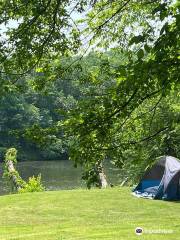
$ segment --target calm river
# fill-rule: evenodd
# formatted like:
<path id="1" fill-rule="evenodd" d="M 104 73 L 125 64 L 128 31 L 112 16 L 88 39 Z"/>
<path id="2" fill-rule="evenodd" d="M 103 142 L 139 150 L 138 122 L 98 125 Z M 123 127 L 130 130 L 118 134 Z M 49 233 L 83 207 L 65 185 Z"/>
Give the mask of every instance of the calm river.
<path id="1" fill-rule="evenodd" d="M 31 176 L 37 176 L 40 172 L 41 174 L 42 180 L 44 187 L 45 185 L 46 190 L 52 190 L 69 189 L 80 188 L 85 187 L 85 184 L 81 178 L 81 169 L 79 168 L 74 168 L 72 162 L 71 162 L 67 160 L 63 160 L 59 161 L 48 161 L 20 162 L 17 164 L 17 168 L 19 172 L 23 179 L 27 179 Z M 109 181 L 110 182 L 115 185 L 119 184 L 119 170 L 115 169 L 113 165 L 110 165 L 110 163 L 107 163 L 108 167 L 106 167 L 106 174 Z M 6 194 L 10 192 L 10 188 L 6 182 L 2 177 L 3 171 L 3 166 L 1 162 L 0 164 L 0 195 Z"/>

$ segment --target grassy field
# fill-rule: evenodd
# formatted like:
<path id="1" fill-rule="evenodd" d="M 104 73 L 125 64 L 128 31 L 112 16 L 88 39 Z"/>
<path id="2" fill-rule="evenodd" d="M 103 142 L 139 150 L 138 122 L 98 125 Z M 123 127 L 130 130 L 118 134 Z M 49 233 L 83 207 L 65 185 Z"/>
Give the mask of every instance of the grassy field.
<path id="1" fill-rule="evenodd" d="M 37 240 L 93 240 L 97 239 L 108 240 L 112 239 L 117 240 L 151 239 L 156 240 L 173 240 L 180 239 L 180 203 L 174 202 L 168 202 L 153 200 L 139 199 L 131 195 L 129 188 L 111 188 L 113 189 L 100 190 L 96 189 L 90 190 L 76 190 L 47 192 L 39 193 L 3 196 L 0 197 L 0 240 L 26 239 Z M 144 233 L 140 236 L 135 235 L 135 228 L 139 226 L 144 229 Z"/>

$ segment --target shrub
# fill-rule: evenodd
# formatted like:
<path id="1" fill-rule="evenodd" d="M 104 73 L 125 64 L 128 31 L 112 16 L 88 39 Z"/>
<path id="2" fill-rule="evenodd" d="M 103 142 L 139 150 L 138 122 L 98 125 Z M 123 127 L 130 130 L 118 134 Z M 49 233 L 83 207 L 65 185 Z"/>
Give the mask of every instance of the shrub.
<path id="1" fill-rule="evenodd" d="M 45 189 L 42 184 L 41 179 L 41 175 L 40 173 L 37 177 L 33 176 L 29 178 L 29 181 L 25 184 L 23 188 L 18 191 L 19 193 L 34 192 L 41 192 L 45 190 Z"/>

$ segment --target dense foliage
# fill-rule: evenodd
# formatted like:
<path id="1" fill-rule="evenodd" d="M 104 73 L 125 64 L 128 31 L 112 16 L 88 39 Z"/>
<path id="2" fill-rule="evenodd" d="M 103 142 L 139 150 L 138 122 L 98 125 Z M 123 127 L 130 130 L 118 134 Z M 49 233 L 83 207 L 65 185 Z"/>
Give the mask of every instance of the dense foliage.
<path id="1" fill-rule="evenodd" d="M 67 158 L 67 150 L 66 143 L 62 138 L 62 131 L 58 132 L 53 131 L 53 127 L 58 121 L 63 119 L 63 112 L 72 107 L 75 103 L 75 99 L 73 95 L 77 94 L 71 83 L 66 81 L 60 80 L 46 88 L 43 92 L 37 92 L 33 87 L 33 77 L 31 82 L 24 81 L 24 90 L 20 92 L 16 90 L 8 92 L 1 97 L 0 106 L 0 146 L 1 158 L 2 158 L 7 148 L 13 146 L 18 149 L 18 160 L 46 160 Z M 29 81 L 30 76 L 28 78 Z"/>
<path id="2" fill-rule="evenodd" d="M 100 59 L 98 67 L 98 56 L 96 55 L 96 63 L 91 62 L 87 67 L 83 62 L 84 74 L 83 79 L 87 78 L 85 82 L 86 89 L 83 93 L 78 105 L 75 109 L 69 111 L 67 119 L 63 123 L 67 138 L 69 135 L 70 151 L 71 159 L 77 163 L 83 165 L 86 171 L 84 176 L 88 181 L 93 182 L 96 178 L 94 174 L 97 164 L 101 164 L 105 159 L 111 160 L 116 166 L 121 167 L 125 170 L 125 177 L 129 176 L 135 178 L 150 164 L 160 155 L 171 155 L 179 157 L 179 150 L 178 146 L 179 136 L 179 94 L 177 88 L 173 86 L 167 95 L 156 89 L 148 94 L 148 91 L 143 92 L 138 89 L 134 89 L 133 82 L 129 83 L 120 79 L 119 75 L 114 70 L 114 66 L 110 57 L 104 54 Z"/>

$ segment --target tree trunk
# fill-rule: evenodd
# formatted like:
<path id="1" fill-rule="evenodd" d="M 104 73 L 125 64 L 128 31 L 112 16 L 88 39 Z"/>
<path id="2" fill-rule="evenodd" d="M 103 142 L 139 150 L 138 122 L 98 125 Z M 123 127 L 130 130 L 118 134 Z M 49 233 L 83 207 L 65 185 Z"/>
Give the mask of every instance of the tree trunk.
<path id="1" fill-rule="evenodd" d="M 123 186 L 127 183 L 128 179 L 128 177 L 126 177 L 122 182 L 120 186 L 122 187 Z"/>
<path id="2" fill-rule="evenodd" d="M 107 188 L 108 184 L 105 173 L 104 174 L 104 170 L 102 162 L 101 161 L 98 167 L 98 171 L 99 185 L 100 188 Z"/>
<path id="3" fill-rule="evenodd" d="M 8 174 L 10 175 L 10 179 L 11 179 L 13 184 L 17 191 L 18 191 L 23 188 L 22 187 L 22 186 L 19 180 L 20 180 L 20 177 L 18 173 L 15 169 L 14 166 L 13 161 L 9 160 L 7 160 L 6 163 L 7 171 L 8 169 Z"/>

